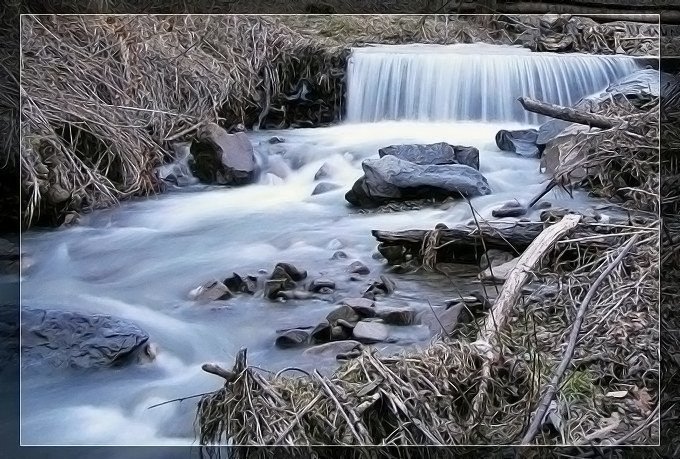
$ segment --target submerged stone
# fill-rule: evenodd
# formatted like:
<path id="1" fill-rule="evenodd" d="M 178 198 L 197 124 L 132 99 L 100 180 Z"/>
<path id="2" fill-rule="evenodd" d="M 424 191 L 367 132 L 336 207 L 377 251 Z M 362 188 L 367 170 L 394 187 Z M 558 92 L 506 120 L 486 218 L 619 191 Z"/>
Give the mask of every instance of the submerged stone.
<path id="1" fill-rule="evenodd" d="M 113 366 L 136 362 L 142 357 L 153 358 L 153 349 L 148 348 L 149 335 L 135 324 L 126 320 L 106 315 L 92 315 L 58 310 L 24 309 L 21 315 L 21 340 L 22 365 L 29 367 L 44 365 L 63 368 L 93 368 Z"/>

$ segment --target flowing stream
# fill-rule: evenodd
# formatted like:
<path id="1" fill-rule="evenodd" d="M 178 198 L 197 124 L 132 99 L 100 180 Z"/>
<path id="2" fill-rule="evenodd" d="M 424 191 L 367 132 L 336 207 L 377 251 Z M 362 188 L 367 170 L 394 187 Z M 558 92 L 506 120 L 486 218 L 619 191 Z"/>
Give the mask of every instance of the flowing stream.
<path id="1" fill-rule="evenodd" d="M 360 296 L 369 279 L 377 279 L 386 268 L 384 261 L 372 257 L 376 244 L 370 230 L 429 229 L 441 221 L 451 226 L 471 220 L 471 211 L 464 201 L 443 209 L 433 208 L 393 213 L 361 213 L 348 207 L 343 195 L 361 175 L 361 160 L 376 156 L 378 148 L 391 144 L 447 142 L 479 148 L 481 169 L 494 193 L 471 200 L 483 217 L 491 219 L 491 210 L 510 199 L 529 200 L 547 179 L 539 171 L 538 161 L 498 151 L 493 138 L 498 130 L 527 127 L 536 120 L 521 113 L 512 101 L 523 94 L 564 104 L 605 88 L 611 81 L 638 68 L 628 57 L 555 56 L 475 45 L 461 47 L 381 47 L 354 52 L 349 67 L 348 121 L 332 127 L 249 133 L 264 172 L 259 183 L 239 188 L 224 188 L 199 185 L 90 214 L 70 229 L 26 232 L 22 240 L 23 248 L 34 262 L 23 274 L 21 290 L 22 306 L 109 314 L 133 321 L 148 332 L 159 351 L 155 362 L 112 369 L 82 371 L 23 366 L 22 375 L 22 444 L 184 444 L 194 444 L 195 399 L 148 409 L 152 404 L 218 389 L 221 380 L 200 370 L 204 362 L 216 362 L 230 368 L 238 348 L 247 347 L 250 364 L 276 371 L 289 365 L 331 373 L 336 361 L 306 355 L 300 350 L 280 350 L 273 345 L 277 329 L 315 324 L 326 316 L 341 297 Z M 186 297 L 190 290 L 208 279 L 268 270 L 282 260 L 307 270 L 311 278 L 322 275 L 336 281 L 337 291 L 327 299 L 274 302 L 259 297 L 239 296 L 224 302 L 197 305 Z M 392 274 L 398 291 L 381 301 L 384 305 L 409 305 L 421 309 L 456 296 L 459 289 L 479 289 L 479 285 L 453 285 L 441 275 Z M 426 326 L 392 327 L 395 343 L 376 346 L 386 352 L 428 344 L 431 337 Z M 555 206 L 582 208 L 598 204 L 578 191 L 572 198 L 555 191 L 545 197 Z M 342 186 L 336 190 L 312 197 L 315 173 L 325 163 L 332 174 L 328 180 Z M 359 259 L 372 270 L 365 281 L 350 281 L 346 266 Z M 330 259 L 337 249 L 345 251 L 348 259 Z M 284 143 L 270 144 L 271 136 L 280 136 Z"/>

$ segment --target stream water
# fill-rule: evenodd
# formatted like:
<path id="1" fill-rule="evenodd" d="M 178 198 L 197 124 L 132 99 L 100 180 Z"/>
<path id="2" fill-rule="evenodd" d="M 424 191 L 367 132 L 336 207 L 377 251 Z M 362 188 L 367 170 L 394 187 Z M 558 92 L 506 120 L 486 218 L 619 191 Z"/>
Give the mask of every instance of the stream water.
<path id="1" fill-rule="evenodd" d="M 259 132 L 249 134 L 264 172 L 258 184 L 229 189 L 198 185 L 86 215 L 80 225 L 68 229 L 27 232 L 22 239 L 23 248 L 34 262 L 23 274 L 21 290 L 22 306 L 110 314 L 131 320 L 147 331 L 159 350 L 155 362 L 114 369 L 86 371 L 24 367 L 22 371 L 21 426 L 22 444 L 194 444 L 195 399 L 148 409 L 152 404 L 217 389 L 222 380 L 201 371 L 201 363 L 218 362 L 229 368 L 239 347 L 248 347 L 249 363 L 273 370 L 291 366 L 331 372 L 336 362 L 305 355 L 299 350 L 282 350 L 274 347 L 275 329 L 316 324 L 332 310 L 337 299 L 361 294 L 369 279 L 376 279 L 386 268 L 384 261 L 372 257 L 376 246 L 371 229 L 431 228 L 441 221 L 451 226 L 471 220 L 470 208 L 462 201 L 445 210 L 433 208 L 394 213 L 360 213 L 348 207 L 343 195 L 361 175 L 361 160 L 377 155 L 378 148 L 392 144 L 446 142 L 477 147 L 480 151 L 480 170 L 487 178 L 494 193 L 471 200 L 483 217 L 491 219 L 491 210 L 510 199 L 527 200 L 537 192 L 546 178 L 539 171 L 538 161 L 498 151 L 493 138 L 498 130 L 528 127 L 531 120 L 516 116 L 514 108 L 489 108 L 481 118 L 451 107 L 435 116 L 421 115 L 422 110 L 377 109 L 371 100 L 392 100 L 397 93 L 421 108 L 425 102 L 411 98 L 426 87 L 420 76 L 413 76 L 420 86 L 393 80 L 388 90 L 371 88 L 370 75 L 377 82 L 383 81 L 385 60 L 392 59 L 389 48 L 356 53 L 350 78 L 348 122 L 325 128 Z M 483 70 L 482 87 L 471 94 L 463 90 L 457 97 L 473 97 L 463 105 L 469 108 L 493 99 L 534 95 L 520 80 L 539 76 L 541 88 L 568 87 L 569 101 L 602 89 L 612 80 L 635 69 L 634 61 L 626 58 L 581 58 L 575 61 L 520 54 L 525 61 L 542 60 L 507 73 L 498 62 L 499 52 L 475 46 L 460 49 Z M 205 280 L 268 270 L 282 260 L 307 270 L 312 278 L 321 275 L 335 280 L 339 288 L 326 300 L 298 300 L 281 303 L 247 295 L 202 306 L 187 299 L 188 292 Z M 457 289 L 438 275 L 392 274 L 398 290 L 381 303 L 427 308 L 457 295 Z M 386 352 L 427 344 L 431 334 L 425 326 L 392 327 L 395 344 L 377 345 Z M 579 192 L 572 197 L 553 191 L 545 198 L 554 205 L 580 209 L 596 203 Z M 312 197 L 315 174 L 325 162 L 332 173 L 329 180 L 342 186 L 336 190 Z M 365 281 L 351 282 L 345 268 L 354 260 L 360 260 L 372 270 Z M 447 65 L 440 48 L 428 48 L 435 69 Z M 339 247 L 348 254 L 348 259 L 330 259 Z M 436 97 L 448 101 L 449 94 L 435 85 Z M 499 88 L 492 74 L 514 83 Z M 407 66 L 420 67 L 422 49 Z M 285 142 L 271 145 L 270 137 L 279 135 Z M 356 93 L 358 81 L 363 81 L 361 97 Z M 401 121 L 387 121 L 395 113 Z M 449 79 L 453 76 L 445 74 L 435 78 Z"/>

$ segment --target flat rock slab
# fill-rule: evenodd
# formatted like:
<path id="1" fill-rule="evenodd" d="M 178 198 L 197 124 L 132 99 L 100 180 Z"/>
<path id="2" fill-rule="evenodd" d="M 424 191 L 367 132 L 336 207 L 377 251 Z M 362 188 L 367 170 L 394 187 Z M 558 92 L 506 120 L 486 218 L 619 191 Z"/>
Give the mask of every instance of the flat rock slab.
<path id="1" fill-rule="evenodd" d="M 345 198 L 351 205 L 367 207 L 376 207 L 389 202 L 431 198 L 436 199 L 444 199 L 448 197 L 460 198 L 461 196 L 470 197 L 491 194 L 491 189 L 485 177 L 475 169 L 469 166 L 458 164 L 432 165 L 420 165 L 407 161 L 402 160 L 392 155 L 387 155 L 377 159 L 367 159 L 362 164 L 364 176 L 357 180 L 350 191 L 346 193 Z"/>
<path id="2" fill-rule="evenodd" d="M 353 330 L 353 335 L 356 340 L 363 343 L 372 343 L 386 341 L 389 336 L 389 329 L 385 324 L 374 321 L 369 322 L 365 321 L 358 322 Z"/>
<path id="3" fill-rule="evenodd" d="M 393 145 L 382 148 L 378 151 L 380 157 L 388 155 L 392 155 L 400 159 L 420 165 L 464 164 L 479 170 L 479 152 L 475 147 L 461 146 L 456 146 L 443 142 L 431 144 L 415 144 Z"/>
<path id="4" fill-rule="evenodd" d="M 21 331 L 22 341 L 22 365 L 27 366 L 45 365 L 64 368 L 94 368 L 114 366 L 135 362 L 137 357 L 143 356 L 148 346 L 149 335 L 134 323 L 107 315 L 89 315 L 58 310 L 24 309 L 21 315 L 22 327 Z"/>

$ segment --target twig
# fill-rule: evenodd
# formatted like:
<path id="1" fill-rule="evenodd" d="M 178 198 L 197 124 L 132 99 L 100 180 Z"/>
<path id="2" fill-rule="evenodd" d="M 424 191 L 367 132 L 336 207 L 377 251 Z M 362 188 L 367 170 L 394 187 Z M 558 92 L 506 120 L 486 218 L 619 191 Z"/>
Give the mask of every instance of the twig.
<path id="1" fill-rule="evenodd" d="M 174 402 L 179 402 L 190 399 L 212 394 L 214 392 L 208 392 L 204 393 L 173 399 L 149 406 L 147 409 L 151 409 L 160 406 Z"/>
<path id="2" fill-rule="evenodd" d="M 577 340 L 587 307 L 594 297 L 598 287 L 621 261 L 630 250 L 640 236 L 636 234 L 629 240 L 615 260 L 611 262 L 605 270 L 598 277 L 587 292 L 586 296 L 580 306 L 569 337 L 569 343 L 559 367 L 556 371 L 547 387 L 546 391 L 540 401 L 532 422 L 523 438 L 521 443 L 525 445 L 529 444 L 533 439 L 537 433 L 543 421 L 543 418 L 552 400 L 559 385 L 563 375 L 570 363 L 574 353 Z"/>

